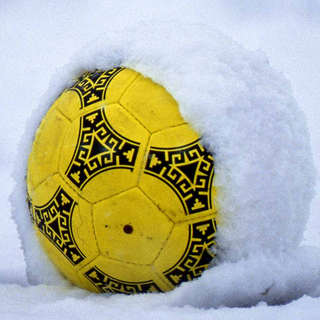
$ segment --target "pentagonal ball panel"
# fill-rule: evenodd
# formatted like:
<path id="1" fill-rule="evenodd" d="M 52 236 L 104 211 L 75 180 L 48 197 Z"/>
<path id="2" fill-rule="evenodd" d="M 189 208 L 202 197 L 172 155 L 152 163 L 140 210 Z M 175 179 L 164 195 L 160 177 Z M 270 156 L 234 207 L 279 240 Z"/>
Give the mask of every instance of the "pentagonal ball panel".
<path id="1" fill-rule="evenodd" d="M 161 250 L 170 234 L 173 224 L 141 190 L 135 188 L 95 204 L 93 208 L 93 218 L 98 244 L 102 254 L 108 257 L 130 263 L 149 265 L 154 261 Z"/>

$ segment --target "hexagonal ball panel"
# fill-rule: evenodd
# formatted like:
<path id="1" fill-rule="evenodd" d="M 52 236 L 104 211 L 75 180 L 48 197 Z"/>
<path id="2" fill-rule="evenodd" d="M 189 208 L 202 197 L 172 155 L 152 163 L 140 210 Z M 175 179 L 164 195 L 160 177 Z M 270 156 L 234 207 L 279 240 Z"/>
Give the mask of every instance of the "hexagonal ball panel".
<path id="1" fill-rule="evenodd" d="M 48 178 L 37 187 L 29 202 L 29 206 L 31 213 L 31 219 L 38 232 L 37 234 L 46 252 L 58 267 L 65 265 L 68 269 L 75 272 L 95 258 L 100 254 L 95 238 L 92 220 L 92 206 L 84 200 L 66 184 L 59 174 Z"/>
<path id="2" fill-rule="evenodd" d="M 78 189 L 81 196 L 90 202 L 95 203 L 133 187 L 137 185 L 149 136 L 149 133 L 126 111 L 119 104 L 107 105 L 101 105 L 97 108 L 92 110 L 81 117 L 73 121 L 68 130 L 63 146 L 60 159 L 60 174 L 71 184 Z"/>
<path id="3" fill-rule="evenodd" d="M 139 186 L 166 215 L 176 222 L 194 218 L 201 215 L 207 215 L 209 211 L 216 212 L 213 202 L 214 189 L 212 183 L 214 172 L 214 167 L 213 158 L 200 143 L 198 134 L 187 124 L 176 127 L 163 130 L 152 135 L 149 142 L 147 153 L 147 161 L 139 182 Z"/>

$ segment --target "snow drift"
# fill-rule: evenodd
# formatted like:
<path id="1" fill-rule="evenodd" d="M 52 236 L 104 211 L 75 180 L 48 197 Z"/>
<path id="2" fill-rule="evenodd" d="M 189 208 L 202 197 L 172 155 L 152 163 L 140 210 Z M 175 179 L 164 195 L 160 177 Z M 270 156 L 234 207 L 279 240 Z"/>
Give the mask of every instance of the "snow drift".
<path id="1" fill-rule="evenodd" d="M 314 194 L 315 177 L 306 119 L 292 95 L 290 84 L 281 74 L 270 67 L 266 56 L 262 51 L 252 52 L 217 32 L 201 25 L 185 25 L 176 22 L 142 23 L 131 29 L 109 31 L 90 43 L 73 57 L 70 63 L 53 75 L 49 89 L 42 98 L 42 102 L 27 123 L 25 134 L 21 140 L 15 173 L 16 187 L 11 197 L 14 215 L 22 242 L 26 261 L 29 284 L 60 284 L 66 282 L 54 268 L 40 247 L 33 231 L 26 202 L 25 177 L 28 157 L 36 130 L 47 110 L 64 89 L 85 71 L 123 66 L 134 69 L 164 86 L 178 102 L 183 116 L 202 136 L 202 143 L 214 154 L 216 166 L 215 183 L 218 193 L 216 200 L 220 219 L 217 237 L 219 264 L 204 273 L 202 277 L 160 297 L 172 305 L 188 304 L 200 307 L 221 306 L 249 306 L 262 300 L 271 303 L 279 303 L 308 294 L 316 294 L 320 283 L 320 252 L 315 248 L 299 247 L 308 217 L 311 201 Z M 158 300 L 158 295 L 152 295 L 152 299 Z"/>

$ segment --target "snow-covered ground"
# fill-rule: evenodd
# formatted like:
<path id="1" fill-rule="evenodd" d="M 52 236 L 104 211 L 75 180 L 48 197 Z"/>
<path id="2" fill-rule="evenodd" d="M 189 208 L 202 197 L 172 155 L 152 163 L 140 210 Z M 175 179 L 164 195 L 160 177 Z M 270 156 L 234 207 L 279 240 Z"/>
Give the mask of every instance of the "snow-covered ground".
<path id="1" fill-rule="evenodd" d="M 26 268 L 15 223 L 11 219 L 10 193 L 21 185 L 14 186 L 13 174 L 16 178 L 19 171 L 22 181 L 25 168 L 24 145 L 29 145 L 31 137 L 25 134 L 27 124 L 33 110 L 56 94 L 55 90 L 65 81 L 63 70 L 69 75 L 81 68 L 81 63 L 95 65 L 88 55 L 70 63 L 75 54 L 101 33 L 113 34 L 125 28 L 139 30 L 131 34 L 119 32 L 119 38 L 129 47 L 128 37 L 134 37 L 138 45 L 124 61 L 167 85 L 182 104 L 184 115 L 193 114 L 184 96 L 183 86 L 174 86 L 174 74 L 167 80 L 152 67 L 152 57 L 170 55 L 169 59 L 157 60 L 163 70 L 183 70 L 180 63 L 189 63 L 188 70 L 195 73 L 197 64 L 203 66 L 209 63 L 208 72 L 212 71 L 210 62 L 215 63 L 223 78 L 213 79 L 216 85 L 233 84 L 217 98 L 224 102 L 229 93 L 235 104 L 243 91 L 241 85 L 273 89 L 283 87 L 283 96 L 290 105 L 291 93 L 281 75 L 270 70 L 261 51 L 266 53 L 270 66 L 291 81 L 293 95 L 307 117 L 315 166 L 320 170 L 320 111 L 318 107 L 320 99 L 320 30 L 320 3 L 316 0 L 258 2 L 250 0 L 238 2 L 232 1 L 150 1 L 74 1 L 1 1 L 0 6 L 0 69 L 1 115 L 0 119 L 1 181 L 0 205 L 2 210 L 0 240 L 0 319 L 70 318 L 81 319 L 148 319 L 194 318 L 205 319 L 320 319 L 320 261 L 317 249 L 306 249 L 305 245 L 320 247 L 320 220 L 318 208 L 320 204 L 319 182 L 316 186 L 317 194 L 313 201 L 301 248 L 289 248 L 304 230 L 303 222 L 306 212 L 301 213 L 301 227 L 295 206 L 300 206 L 313 190 L 300 191 L 291 208 L 281 208 L 289 213 L 277 222 L 273 217 L 263 216 L 261 203 L 257 204 L 257 224 L 249 216 L 242 224 L 252 223 L 251 231 L 245 232 L 248 237 L 241 238 L 236 226 L 230 229 L 221 238 L 229 255 L 222 264 L 204 273 L 200 280 L 186 284 L 171 293 L 161 295 L 121 296 L 97 295 L 72 287 L 48 285 L 28 286 L 26 276 Z M 172 45 L 155 48 L 153 53 L 148 34 L 138 31 L 146 24 L 154 27 L 155 45 L 161 44 L 161 35 L 180 34 L 181 43 L 175 43 L 176 47 L 183 47 L 186 27 L 178 27 L 187 24 L 198 24 L 188 43 L 200 38 L 200 48 L 192 47 L 191 52 L 181 51 L 181 60 Z M 280 143 L 296 141 L 283 136 L 275 121 L 273 128 L 279 136 L 279 146 L 287 149 L 288 159 L 282 158 L 279 152 L 276 159 L 298 161 L 301 150 Z M 207 27 L 216 29 L 248 49 L 259 51 L 252 54 L 230 42 L 230 51 L 225 49 L 229 40 L 224 37 L 212 36 Z M 273 210 L 280 210 L 282 205 L 287 204 L 284 193 L 277 198 L 271 193 Z M 272 223 L 269 236 L 259 233 L 262 229 L 260 219 Z M 256 103 L 261 92 L 252 90 L 240 97 L 246 103 L 253 92 Z M 211 91 L 193 84 L 194 92 L 201 90 L 203 97 L 210 98 Z M 225 50 L 225 69 L 219 68 L 222 57 L 213 51 Z M 276 106 L 280 106 L 280 98 L 270 89 L 269 94 Z M 102 37 L 93 51 L 101 48 L 108 58 Z M 256 72 L 252 83 L 247 81 L 247 70 Z M 297 234 L 287 244 L 285 235 L 291 239 L 292 229 L 297 226 Z M 231 248 L 238 242 L 243 246 L 239 254 Z M 113 46 L 119 54 L 124 56 L 120 42 Z M 264 252 L 262 241 L 268 239 L 269 252 Z M 285 112 L 280 108 L 279 122 L 283 123 Z M 205 40 L 213 37 L 217 44 L 206 44 Z M 203 123 L 204 133 L 210 132 L 210 125 Z M 223 141 L 223 128 L 216 126 L 222 132 L 216 143 Z M 197 57 L 193 71 L 190 57 Z M 265 85 L 258 78 L 267 73 Z M 298 148 L 305 146 L 305 142 L 298 139 Z M 282 168 L 291 169 L 290 165 L 283 161 Z M 264 139 L 276 141 L 272 136 L 264 135 Z M 255 186 L 248 185 L 248 190 L 256 191 Z M 261 96 L 267 101 L 269 96 L 265 92 Z M 247 122 L 252 118 L 239 114 Z M 170 31 L 165 30 L 165 25 L 173 26 Z M 267 132 L 256 127 L 260 135 Z M 248 148 L 252 156 L 257 149 Z M 288 123 L 289 128 L 295 122 L 291 119 Z M 242 203 L 237 203 L 237 208 L 243 209 Z M 237 261 L 236 268 L 229 260 Z M 169 64 L 176 60 L 177 67 Z M 221 145 L 220 153 L 226 152 Z M 196 110 L 198 101 L 193 101 Z M 294 116 L 299 115 L 299 111 L 294 111 Z M 285 220 L 294 217 L 297 221 Z M 250 65 L 247 69 L 240 64 Z M 53 79 L 54 74 L 62 77 Z M 138 54 L 144 59 L 138 61 Z M 235 143 L 228 146 L 235 149 Z M 240 58 L 235 55 L 238 49 Z M 264 111 L 262 102 L 259 108 Z M 285 191 L 295 190 L 289 187 Z"/>

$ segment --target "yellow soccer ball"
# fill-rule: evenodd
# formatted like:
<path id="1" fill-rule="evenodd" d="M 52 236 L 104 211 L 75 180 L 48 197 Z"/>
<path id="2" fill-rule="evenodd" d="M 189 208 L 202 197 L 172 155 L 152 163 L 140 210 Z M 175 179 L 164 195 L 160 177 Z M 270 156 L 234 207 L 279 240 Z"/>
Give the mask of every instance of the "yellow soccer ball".
<path id="1" fill-rule="evenodd" d="M 74 85 L 66 89 L 50 108 L 37 131 L 28 163 L 27 185 L 30 214 L 35 230 L 45 251 L 55 265 L 67 278 L 80 287 L 96 292 L 130 293 L 161 292 L 171 290 L 183 282 L 200 276 L 214 256 L 217 211 L 214 205 L 215 190 L 213 186 L 214 172 L 214 158 L 201 144 L 198 135 L 181 116 L 177 103 L 163 87 L 133 70 L 120 67 L 105 71 L 98 70 L 86 73 L 77 80 Z"/>

